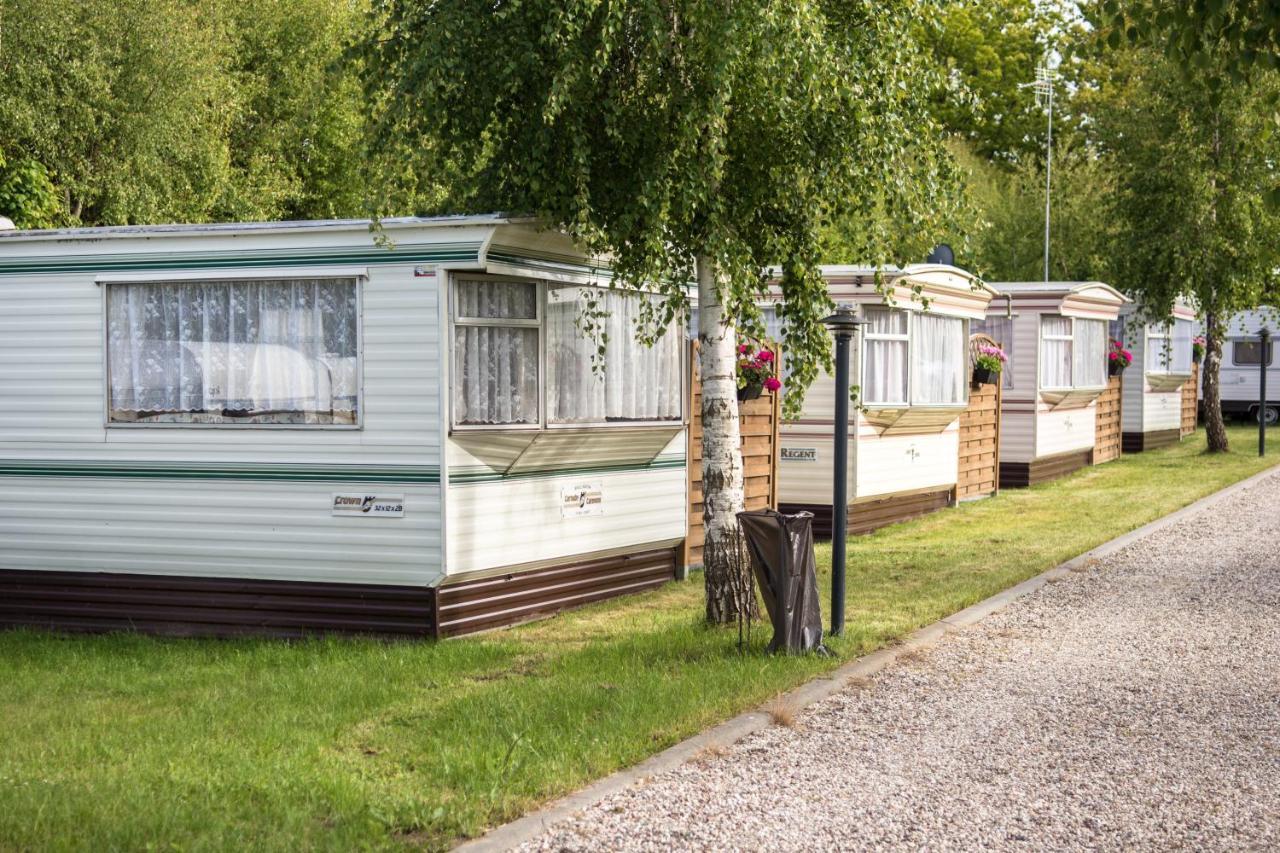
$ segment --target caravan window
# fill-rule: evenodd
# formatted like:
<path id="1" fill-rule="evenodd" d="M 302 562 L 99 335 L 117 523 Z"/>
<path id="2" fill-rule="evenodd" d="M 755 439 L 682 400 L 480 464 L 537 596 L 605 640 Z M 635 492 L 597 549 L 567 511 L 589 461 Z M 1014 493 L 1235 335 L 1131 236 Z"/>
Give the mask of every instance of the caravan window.
<path id="1" fill-rule="evenodd" d="M 878 406 L 933 405 L 960 405 L 966 402 L 965 380 L 967 357 L 964 321 L 958 318 L 884 308 L 867 308 L 864 338 L 863 399 L 866 404 Z"/>
<path id="2" fill-rule="evenodd" d="M 658 298 L 626 292 L 577 287 L 552 287 L 547 293 L 547 419 L 549 424 L 597 424 L 623 422 L 680 421 L 683 415 L 682 353 L 684 342 L 677 328 L 668 328 L 651 347 L 635 339 L 637 326 L 648 299 L 651 308 L 656 308 Z M 598 325 L 598 335 L 586 333 L 582 319 L 584 314 Z"/>
<path id="3" fill-rule="evenodd" d="M 1233 341 L 1232 346 L 1232 361 L 1235 366 L 1259 366 L 1261 348 L 1258 341 Z M 1265 349 L 1266 365 L 1271 367 L 1273 355 L 1273 343 L 1268 342 Z"/>
<path id="4" fill-rule="evenodd" d="M 224 425 L 357 426 L 360 414 L 359 321 L 357 282 L 354 278 L 245 280 L 107 283 L 108 423 L 123 425 Z"/>
<path id="5" fill-rule="evenodd" d="M 455 423 L 462 425 L 515 425 L 534 426 L 539 423 L 539 378 L 541 325 L 538 286 L 531 282 L 478 279 L 459 279 L 454 286 L 454 315 L 453 406 Z"/>
<path id="6" fill-rule="evenodd" d="M 670 328 L 649 347 L 635 339 L 637 323 L 652 296 L 600 288 L 546 285 L 538 282 L 470 276 L 457 278 L 453 285 L 453 423 L 455 427 L 540 428 L 545 426 L 627 424 L 683 421 L 685 337 L 679 327 Z M 599 323 L 598 335 L 591 333 L 591 323 Z"/>
<path id="7" fill-rule="evenodd" d="M 1148 335 L 1146 356 L 1148 373 L 1180 375 L 1190 375 L 1192 368 L 1192 343 L 1193 333 L 1191 320 L 1178 319 L 1173 321 L 1172 326 L 1165 324 L 1153 325 L 1148 328 Z"/>
<path id="8" fill-rule="evenodd" d="M 864 327 L 864 362 L 862 396 L 868 405 L 884 405 L 889 404 L 906 405 L 908 400 L 908 354 L 909 348 L 908 317 L 905 311 L 883 308 L 867 308 L 866 315 L 869 324 Z"/>
<path id="9" fill-rule="evenodd" d="M 1055 315 L 1044 315 L 1041 319 L 1041 388 L 1059 390 L 1102 388 L 1106 386 L 1106 341 L 1107 327 L 1105 321 L 1077 319 Z"/>

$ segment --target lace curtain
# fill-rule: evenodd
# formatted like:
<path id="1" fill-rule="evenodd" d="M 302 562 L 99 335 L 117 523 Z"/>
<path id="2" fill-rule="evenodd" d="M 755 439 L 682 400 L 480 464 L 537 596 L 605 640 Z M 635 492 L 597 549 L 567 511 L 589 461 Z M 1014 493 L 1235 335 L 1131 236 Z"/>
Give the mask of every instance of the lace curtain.
<path id="1" fill-rule="evenodd" d="M 871 308 L 866 311 L 868 325 L 864 327 L 864 356 L 862 396 L 867 404 L 907 404 L 908 319 L 905 312 L 898 310 Z"/>
<path id="2" fill-rule="evenodd" d="M 549 289 L 547 301 L 547 395 L 548 422 L 557 424 L 676 420 L 682 417 L 682 363 L 683 337 L 676 328 L 669 328 L 651 348 L 634 339 L 644 300 L 655 297 L 620 291 L 566 287 Z M 589 298 L 598 302 L 593 311 L 608 314 L 599 318 L 606 343 L 602 363 L 592 367 L 598 341 L 583 330 L 580 318 Z"/>
<path id="3" fill-rule="evenodd" d="M 459 280 L 454 289 L 455 311 L 453 375 L 453 406 L 455 423 L 468 425 L 535 424 L 539 422 L 538 388 L 539 330 L 537 285 L 533 283 L 480 280 Z"/>
<path id="4" fill-rule="evenodd" d="M 107 291 L 110 418 L 113 422 L 240 423 L 356 423 L 359 394 L 357 290 L 354 279 L 333 279 L 226 281 L 110 284 Z"/>
<path id="5" fill-rule="evenodd" d="M 967 348 L 964 333 L 964 321 L 958 318 L 945 317 L 921 312 L 912 314 L 914 329 L 912 336 L 912 403 L 918 405 L 955 405 L 965 402 L 965 370 L 967 362 Z"/>
<path id="6" fill-rule="evenodd" d="M 1074 369 L 1073 386 L 1077 388 L 1095 388 L 1107 386 L 1106 345 L 1107 327 L 1105 321 L 1078 319 L 1075 321 L 1074 340 Z"/>
<path id="7" fill-rule="evenodd" d="M 1045 388 L 1070 388 L 1072 383 L 1072 337 L 1071 318 L 1047 315 L 1041 317 L 1041 386 Z"/>

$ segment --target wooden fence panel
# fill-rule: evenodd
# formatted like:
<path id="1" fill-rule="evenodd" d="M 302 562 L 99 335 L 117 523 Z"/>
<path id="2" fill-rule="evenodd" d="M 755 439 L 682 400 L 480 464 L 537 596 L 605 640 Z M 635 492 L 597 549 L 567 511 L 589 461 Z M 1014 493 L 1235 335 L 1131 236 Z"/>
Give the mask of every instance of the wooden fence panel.
<path id="1" fill-rule="evenodd" d="M 781 396 L 766 390 L 759 399 L 741 402 L 739 408 L 744 471 L 745 508 L 750 510 L 777 507 L 777 482 L 781 412 Z M 683 552 L 684 566 L 701 566 L 704 537 L 701 456 L 701 391 L 698 373 L 698 345 L 695 340 L 691 345 L 690 372 L 690 424 L 687 451 L 688 491 L 690 503 L 687 534 Z"/>
<path id="2" fill-rule="evenodd" d="M 1191 379 L 1182 386 L 1181 436 L 1184 437 L 1195 432 L 1197 426 L 1198 412 L 1199 363 L 1193 363 Z"/>
<path id="3" fill-rule="evenodd" d="M 968 408 L 962 413 L 959 424 L 959 462 L 956 501 L 995 494 L 998 490 L 1000 412 L 1002 382 L 998 376 L 995 383 L 971 386 Z M 970 371 L 973 366 L 976 347 L 982 344 L 997 344 L 993 339 L 985 335 L 973 335 L 970 341 Z"/>
<path id="4" fill-rule="evenodd" d="M 1121 376 L 1117 375 L 1109 377 L 1107 390 L 1100 395 L 1096 404 L 1096 433 L 1092 464 L 1101 464 L 1116 459 L 1121 455 L 1122 437 L 1122 423 L 1121 419 L 1122 401 L 1122 389 Z"/>

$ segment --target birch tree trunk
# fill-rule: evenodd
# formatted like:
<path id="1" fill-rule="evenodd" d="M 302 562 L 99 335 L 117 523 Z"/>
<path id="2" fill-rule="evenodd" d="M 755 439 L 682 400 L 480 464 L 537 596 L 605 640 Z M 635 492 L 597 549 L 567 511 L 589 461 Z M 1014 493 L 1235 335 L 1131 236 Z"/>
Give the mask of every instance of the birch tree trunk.
<path id="1" fill-rule="evenodd" d="M 1228 439 L 1221 407 L 1220 390 L 1220 368 L 1222 359 L 1223 345 L 1220 319 L 1215 312 L 1210 311 L 1205 314 L 1206 340 L 1202 382 L 1204 415 L 1206 431 L 1207 449 L 1211 452 L 1228 452 Z"/>
<path id="2" fill-rule="evenodd" d="M 706 619 L 715 625 L 736 622 L 738 608 L 733 591 L 735 587 L 731 573 L 741 562 L 733 559 L 737 526 L 736 514 L 744 509 L 744 489 L 739 417 L 737 404 L 736 337 L 734 325 L 724 312 L 714 262 L 704 254 L 696 258 L 698 290 L 701 394 L 703 519 L 705 537 L 703 555 L 706 593 Z"/>

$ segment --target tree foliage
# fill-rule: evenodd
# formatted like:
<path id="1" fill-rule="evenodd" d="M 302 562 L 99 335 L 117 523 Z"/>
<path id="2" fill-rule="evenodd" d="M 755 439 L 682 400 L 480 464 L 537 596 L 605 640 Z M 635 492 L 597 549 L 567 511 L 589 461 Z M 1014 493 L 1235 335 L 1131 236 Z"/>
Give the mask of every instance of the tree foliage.
<path id="1" fill-rule="evenodd" d="M 798 392 L 829 359 L 830 339 L 816 322 L 831 306 L 816 269 L 821 258 L 823 229 L 837 217 L 872 222 L 880 209 L 925 216 L 952 179 L 936 128 L 925 109 L 921 53 L 907 30 L 921 12 L 915 0 L 802 2 L 531 0 L 493 5 L 462 0 L 387 0 L 378 6 L 384 30 L 366 60 L 372 93 L 388 93 L 384 140 L 406 133 L 432 138 L 435 148 L 423 169 L 453 161 L 462 180 L 449 201 L 459 209 L 503 209 L 536 214 L 567 228 L 591 248 L 610 253 L 621 281 L 665 282 L 670 299 L 656 324 L 672 323 L 686 306 L 684 283 L 693 280 L 696 255 L 714 257 L 730 313 L 759 331 L 755 301 L 763 292 L 760 268 L 781 263 L 786 269 L 787 348 Z M 886 254 L 886 240 L 874 226 L 862 242 L 870 261 Z"/>
<path id="2" fill-rule="evenodd" d="M 366 191 L 364 146 L 365 112 L 357 75 L 342 64 L 345 46 L 358 36 L 365 20 L 360 7 L 345 0 L 277 0 L 249 4 L 231 0 L 118 0 L 112 3 L 84 3 L 73 0 L 0 0 L 0 146 L 14 163 L 32 163 L 45 172 L 61 197 L 57 222 L 91 225 L 143 222 L 265 219 L 359 214 Z"/>
<path id="3" fill-rule="evenodd" d="M 1111 158 L 1116 190 L 1108 210 L 1118 226 L 1117 279 L 1123 288 L 1139 295 L 1150 317 L 1166 317 L 1177 295 L 1193 296 L 1205 320 L 1208 343 L 1205 386 L 1211 450 L 1226 450 L 1226 437 L 1216 403 L 1217 373 L 1225 324 L 1233 314 L 1276 299 L 1275 272 L 1280 263 L 1280 247 L 1275 238 L 1280 217 L 1265 197 L 1276 185 L 1280 146 L 1268 105 L 1280 91 L 1275 72 L 1258 73 L 1249 86 L 1209 73 L 1190 78 L 1157 48 L 1139 45 L 1114 51 L 1090 101 L 1098 138 Z"/>
<path id="4" fill-rule="evenodd" d="M 1112 49 L 1119 49 L 1123 40 L 1162 46 L 1165 54 L 1184 74 L 1193 76 L 1210 69 L 1223 70 L 1239 83 L 1254 72 L 1280 69 L 1280 6 L 1272 0 L 1105 0 L 1101 4 L 1102 18 L 1108 27 L 1107 38 Z"/>

